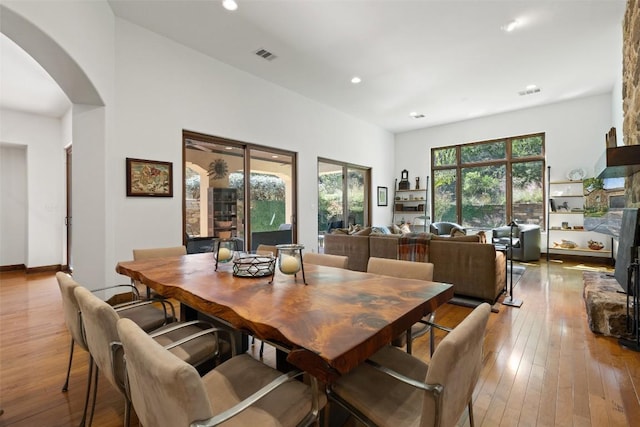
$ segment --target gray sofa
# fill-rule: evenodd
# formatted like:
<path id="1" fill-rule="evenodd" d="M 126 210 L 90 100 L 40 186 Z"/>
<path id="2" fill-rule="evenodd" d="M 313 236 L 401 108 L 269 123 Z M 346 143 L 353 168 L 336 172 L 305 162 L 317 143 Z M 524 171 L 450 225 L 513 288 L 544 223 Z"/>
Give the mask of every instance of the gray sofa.
<path id="1" fill-rule="evenodd" d="M 540 248 L 540 242 L 541 234 L 539 225 L 531 224 L 520 224 L 513 227 L 513 237 L 515 242 L 513 249 L 513 259 L 521 261 L 538 261 L 541 253 Z M 492 238 L 494 243 L 508 243 L 510 238 L 511 226 L 504 226 L 492 230 Z M 507 254 L 509 257 L 509 250 Z"/>

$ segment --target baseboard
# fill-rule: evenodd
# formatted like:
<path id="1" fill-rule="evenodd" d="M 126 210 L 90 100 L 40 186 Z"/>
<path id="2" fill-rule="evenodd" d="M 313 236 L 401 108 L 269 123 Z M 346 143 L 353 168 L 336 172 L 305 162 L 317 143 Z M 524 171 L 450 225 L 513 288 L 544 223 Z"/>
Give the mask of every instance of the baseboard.
<path id="1" fill-rule="evenodd" d="M 18 264 L 16 265 L 12 265 L 0 266 L 0 272 L 18 271 L 22 270 L 26 270 L 26 266 L 23 264 Z"/>
<path id="2" fill-rule="evenodd" d="M 36 267 L 26 268 L 26 273 L 29 274 L 37 273 L 62 271 L 62 265 L 58 264 L 56 265 L 42 266 Z"/>

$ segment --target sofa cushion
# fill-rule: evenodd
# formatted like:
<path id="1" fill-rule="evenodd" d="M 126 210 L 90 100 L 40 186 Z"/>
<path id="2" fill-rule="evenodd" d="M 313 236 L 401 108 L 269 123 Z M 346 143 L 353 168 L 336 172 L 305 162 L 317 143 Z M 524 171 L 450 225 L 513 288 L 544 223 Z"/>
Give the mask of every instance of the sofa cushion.
<path id="1" fill-rule="evenodd" d="M 452 241 L 457 242 L 468 242 L 479 243 L 480 241 L 480 236 L 476 235 L 469 235 L 451 236 L 446 236 L 432 235 L 431 239 L 434 240 Z"/>

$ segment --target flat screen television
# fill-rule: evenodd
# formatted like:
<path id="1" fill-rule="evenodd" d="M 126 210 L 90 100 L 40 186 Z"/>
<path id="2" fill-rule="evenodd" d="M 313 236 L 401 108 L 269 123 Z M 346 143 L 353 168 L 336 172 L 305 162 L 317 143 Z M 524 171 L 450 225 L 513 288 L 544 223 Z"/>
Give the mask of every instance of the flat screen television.
<path id="1" fill-rule="evenodd" d="M 614 276 L 623 289 L 628 293 L 628 285 L 629 279 L 628 268 L 631 263 L 637 259 L 637 248 L 640 244 L 640 209 L 636 208 L 624 208 L 623 212 L 618 243 L 618 248 L 616 258 Z"/>

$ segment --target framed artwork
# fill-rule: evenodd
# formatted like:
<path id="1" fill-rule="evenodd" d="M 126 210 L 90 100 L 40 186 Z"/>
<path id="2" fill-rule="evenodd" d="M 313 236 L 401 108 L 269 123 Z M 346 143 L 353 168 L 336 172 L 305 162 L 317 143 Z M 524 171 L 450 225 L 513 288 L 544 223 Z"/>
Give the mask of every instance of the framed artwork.
<path id="1" fill-rule="evenodd" d="M 377 187 L 377 205 L 380 206 L 387 206 L 388 204 L 388 188 L 386 187 L 379 187 L 381 186 Z"/>
<path id="2" fill-rule="evenodd" d="M 173 197 L 172 170 L 172 163 L 168 162 L 156 161 L 130 158 L 126 158 L 126 184 L 128 197 Z"/>

